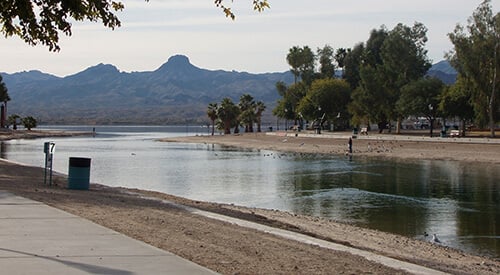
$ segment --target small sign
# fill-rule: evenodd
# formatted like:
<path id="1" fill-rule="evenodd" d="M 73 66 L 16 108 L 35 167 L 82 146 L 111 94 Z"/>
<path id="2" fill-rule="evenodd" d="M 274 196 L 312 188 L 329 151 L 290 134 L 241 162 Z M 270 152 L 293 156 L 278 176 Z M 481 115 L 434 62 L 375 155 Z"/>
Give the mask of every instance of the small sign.
<path id="1" fill-rule="evenodd" d="M 46 142 L 44 143 L 45 163 L 45 171 L 44 184 L 47 184 L 47 172 L 49 172 L 49 185 L 52 185 L 52 180 L 53 168 L 52 170 L 53 164 L 53 160 L 55 149 L 55 143 L 53 142 Z"/>

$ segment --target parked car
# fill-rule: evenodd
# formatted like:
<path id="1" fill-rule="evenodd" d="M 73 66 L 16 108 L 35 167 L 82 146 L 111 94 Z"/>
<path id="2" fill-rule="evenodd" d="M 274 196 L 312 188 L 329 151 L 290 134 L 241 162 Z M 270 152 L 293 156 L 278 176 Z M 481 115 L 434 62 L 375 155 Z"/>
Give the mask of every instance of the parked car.
<path id="1" fill-rule="evenodd" d="M 428 129 L 430 128 L 430 124 L 429 124 L 428 120 L 419 120 L 414 123 L 414 128 L 417 129 Z"/>

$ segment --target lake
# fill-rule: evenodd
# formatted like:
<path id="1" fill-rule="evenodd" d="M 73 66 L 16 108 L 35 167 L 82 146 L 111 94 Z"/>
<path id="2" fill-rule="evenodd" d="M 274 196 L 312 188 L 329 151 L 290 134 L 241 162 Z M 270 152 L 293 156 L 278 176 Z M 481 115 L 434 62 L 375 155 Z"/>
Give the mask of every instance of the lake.
<path id="1" fill-rule="evenodd" d="M 69 157 L 88 157 L 92 159 L 91 170 L 91 181 L 111 186 L 119 186 L 158 191 L 197 200 L 236 204 L 244 206 L 283 210 L 299 214 L 324 217 L 365 227 L 425 240 L 424 232 L 435 233 L 445 245 L 476 254 L 500 258 L 500 165 L 471 164 L 452 161 L 391 161 L 379 159 L 348 159 L 343 156 L 283 153 L 264 150 L 248 150 L 209 144 L 192 144 L 156 142 L 157 138 L 191 135 L 208 134 L 208 128 L 189 126 L 169 127 L 123 126 L 96 126 L 97 137 L 82 137 L 29 140 L 15 140 L 2 142 L 0 157 L 37 166 L 44 166 L 43 142 L 55 141 L 54 170 L 67 174 Z M 92 126 L 66 127 L 49 127 L 53 128 L 92 131 Z"/>

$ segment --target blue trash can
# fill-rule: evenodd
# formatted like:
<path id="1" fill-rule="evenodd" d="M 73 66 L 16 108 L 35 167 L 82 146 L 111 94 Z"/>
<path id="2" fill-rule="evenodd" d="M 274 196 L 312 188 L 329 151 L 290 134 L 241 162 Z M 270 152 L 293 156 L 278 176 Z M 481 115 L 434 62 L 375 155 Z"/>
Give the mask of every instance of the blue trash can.
<path id="1" fill-rule="evenodd" d="M 69 158 L 68 181 L 68 189 L 88 190 L 89 188 L 90 170 L 91 158 L 71 157 Z"/>

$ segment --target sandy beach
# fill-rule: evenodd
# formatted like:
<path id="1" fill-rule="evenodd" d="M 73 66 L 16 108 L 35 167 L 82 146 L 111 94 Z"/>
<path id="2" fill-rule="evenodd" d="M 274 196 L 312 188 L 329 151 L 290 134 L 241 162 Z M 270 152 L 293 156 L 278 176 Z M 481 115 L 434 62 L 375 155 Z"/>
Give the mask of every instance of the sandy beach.
<path id="1" fill-rule="evenodd" d="M 4 129 L 0 129 L 0 140 L 25 139 L 32 139 L 48 137 L 61 137 L 84 136 L 89 136 L 93 134 L 90 132 L 80 132 L 58 131 L 36 130 L 35 129 L 31 130 L 20 130 Z"/>
<path id="2" fill-rule="evenodd" d="M 450 160 L 470 162 L 480 162 L 495 165 L 500 164 L 500 139 L 478 138 L 442 138 L 422 136 L 374 134 L 367 136 L 358 136 L 353 139 L 353 157 L 370 157 L 393 158 L 401 160 L 423 159 L 430 160 Z M 161 140 L 167 142 L 211 143 L 244 148 L 302 153 L 346 155 L 348 140 L 352 135 L 348 133 L 314 135 L 306 133 L 282 132 L 274 132 L 272 133 L 258 133 L 231 135 L 199 136 L 168 138 Z"/>
<path id="3" fill-rule="evenodd" d="M 63 174 L 55 176 L 53 186 L 43 186 L 43 169 L 0 161 L 0 188 L 28 198 L 36 200 L 80 216 L 129 236 L 174 253 L 223 274 L 406 274 L 402 271 L 353 255 L 275 236 L 264 232 L 204 217 L 185 210 L 173 204 L 183 205 L 305 234 L 324 240 L 428 267 L 437 270 L 454 274 L 500 274 L 500 261 L 472 255 L 434 243 L 362 228 L 321 218 L 297 215 L 280 211 L 240 207 L 235 205 L 220 204 L 190 200 L 161 193 L 134 189 L 114 188 L 93 184 L 88 192 L 66 189 L 67 179 Z M 354 139 L 354 156 L 408 159 L 443 159 L 480 162 L 497 167 L 500 163 L 500 145 L 496 143 L 471 143 L 369 139 Z M 333 138 L 320 138 L 282 135 L 248 134 L 222 136 L 186 137 L 164 140 L 174 142 L 215 143 L 241 147 L 304 153 L 344 154 L 348 143 L 344 135 Z"/>

